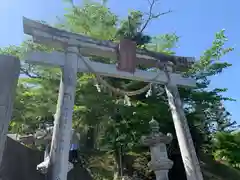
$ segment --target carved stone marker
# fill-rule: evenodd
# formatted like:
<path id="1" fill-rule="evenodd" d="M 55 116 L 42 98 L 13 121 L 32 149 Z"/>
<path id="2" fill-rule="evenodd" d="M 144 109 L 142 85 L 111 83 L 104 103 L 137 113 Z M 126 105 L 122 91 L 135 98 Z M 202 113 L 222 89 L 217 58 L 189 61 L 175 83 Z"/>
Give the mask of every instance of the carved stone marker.
<path id="1" fill-rule="evenodd" d="M 12 56 L 2 55 L 0 55 L 0 164 L 1 166 L 2 157 L 5 146 L 5 142 L 7 137 L 9 123 L 11 119 L 12 113 L 13 104 L 15 96 L 15 92 L 19 75 L 20 73 L 20 61 L 16 58 Z"/>
<path id="2" fill-rule="evenodd" d="M 151 160 L 149 163 L 149 165 L 150 169 L 154 171 L 156 176 L 156 180 L 168 180 L 168 173 L 169 169 L 171 169 L 173 165 L 173 162 L 169 159 L 168 158 L 166 146 L 166 144 L 170 143 L 172 141 L 172 137 L 170 134 L 166 135 L 165 135 L 160 132 L 159 131 L 159 125 L 157 121 L 153 119 L 149 122 L 151 130 L 151 134 L 147 136 L 143 136 L 141 140 L 143 145 L 151 147 L 150 148 L 151 156 Z"/>

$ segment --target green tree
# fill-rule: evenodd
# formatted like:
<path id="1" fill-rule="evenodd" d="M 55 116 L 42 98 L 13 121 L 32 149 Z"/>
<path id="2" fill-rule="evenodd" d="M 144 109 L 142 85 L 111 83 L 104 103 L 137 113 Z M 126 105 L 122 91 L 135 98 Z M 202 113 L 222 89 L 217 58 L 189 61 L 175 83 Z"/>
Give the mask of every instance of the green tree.
<path id="1" fill-rule="evenodd" d="M 231 132 L 233 133 L 225 132 L 218 132 L 215 134 L 214 143 L 214 155 L 216 159 L 224 162 L 229 164 L 234 167 L 239 169 L 240 167 L 240 132 Z"/>

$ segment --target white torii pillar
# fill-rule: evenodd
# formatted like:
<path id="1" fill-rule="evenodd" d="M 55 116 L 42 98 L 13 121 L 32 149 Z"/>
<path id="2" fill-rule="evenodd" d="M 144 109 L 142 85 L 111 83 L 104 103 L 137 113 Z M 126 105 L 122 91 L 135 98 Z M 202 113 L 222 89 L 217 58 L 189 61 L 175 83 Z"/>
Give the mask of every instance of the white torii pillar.
<path id="1" fill-rule="evenodd" d="M 175 129 L 182 158 L 185 169 L 187 180 L 203 180 L 203 177 L 198 159 L 196 153 L 195 149 L 187 121 L 179 94 L 177 86 L 172 80 L 170 76 L 168 78 L 168 82 L 165 86 L 166 93 L 168 98 L 169 105 L 171 110 L 173 120 Z M 172 70 L 173 64 L 169 62 L 169 63 L 166 64 L 165 69 L 169 74 L 168 75 L 172 73 Z"/>
<path id="2" fill-rule="evenodd" d="M 62 75 L 60 83 L 59 95 L 58 100 L 55 120 L 54 123 L 54 127 L 51 146 L 50 155 L 49 168 L 47 174 L 47 180 L 66 180 L 68 171 L 68 163 L 70 143 L 72 128 L 72 117 L 74 104 L 76 83 L 77 79 L 77 71 L 78 63 L 77 48 L 70 47 L 65 50 L 67 51 L 64 55 L 62 67 L 61 65 L 62 71 Z"/>
<path id="3" fill-rule="evenodd" d="M 0 165 L 1 167 L 2 158 L 5 146 L 5 143 L 8 131 L 9 123 L 11 119 L 12 115 L 13 103 L 14 103 L 15 93 L 20 72 L 20 61 L 16 57 L 4 55 L 0 55 Z"/>

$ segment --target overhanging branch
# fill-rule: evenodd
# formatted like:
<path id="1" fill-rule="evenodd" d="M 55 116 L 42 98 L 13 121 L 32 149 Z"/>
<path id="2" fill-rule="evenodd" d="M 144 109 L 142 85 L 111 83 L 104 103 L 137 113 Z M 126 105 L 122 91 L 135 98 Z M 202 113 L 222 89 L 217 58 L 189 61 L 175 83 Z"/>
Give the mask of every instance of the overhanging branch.
<path id="1" fill-rule="evenodd" d="M 163 15 L 165 15 L 172 12 L 172 10 L 169 10 L 165 12 L 156 14 L 156 15 L 153 14 L 153 10 L 154 6 L 158 1 L 159 0 L 148 0 L 150 6 L 149 9 L 148 17 L 145 23 L 140 31 L 142 33 L 146 28 L 151 21 L 152 20 L 157 18 Z"/>

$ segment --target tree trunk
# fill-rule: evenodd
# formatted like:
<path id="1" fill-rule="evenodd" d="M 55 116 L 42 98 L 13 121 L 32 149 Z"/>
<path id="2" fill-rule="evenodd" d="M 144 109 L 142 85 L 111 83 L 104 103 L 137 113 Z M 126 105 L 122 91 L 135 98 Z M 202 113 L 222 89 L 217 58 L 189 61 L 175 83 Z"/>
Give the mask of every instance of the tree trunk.
<path id="1" fill-rule="evenodd" d="M 114 151 L 114 155 L 116 164 L 115 169 L 114 176 L 114 180 L 115 180 L 119 179 L 122 175 L 121 169 L 122 163 L 120 159 L 121 158 L 119 152 L 118 148 L 116 147 Z"/>

